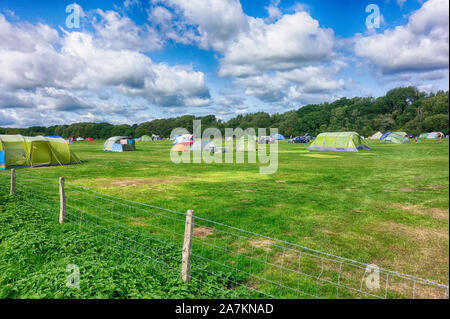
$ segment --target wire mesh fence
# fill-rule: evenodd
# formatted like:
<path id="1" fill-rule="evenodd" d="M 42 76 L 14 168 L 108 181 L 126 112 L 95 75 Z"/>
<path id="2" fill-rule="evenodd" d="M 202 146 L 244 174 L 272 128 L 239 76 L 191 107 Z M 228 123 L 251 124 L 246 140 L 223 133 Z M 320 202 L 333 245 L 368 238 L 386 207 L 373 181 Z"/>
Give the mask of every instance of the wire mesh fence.
<path id="1" fill-rule="evenodd" d="M 234 298 L 449 298 L 448 286 L 431 281 L 333 255 L 196 216 L 194 222 L 191 255 L 191 282 L 188 286 L 196 288 L 196 297 L 213 298 L 217 297 Z M 91 189 L 73 184 L 69 181 L 65 183 L 66 207 L 66 222 L 77 226 L 79 232 L 88 234 L 96 238 L 100 244 L 113 248 L 119 253 L 131 253 L 140 258 L 154 262 L 162 269 L 181 276 L 181 255 L 185 233 L 186 213 L 180 212 L 101 193 Z M 32 207 L 45 207 L 56 223 L 58 219 L 59 203 L 58 180 L 36 177 L 21 172 L 16 175 L 17 194 Z M 9 192 L 9 174 L 3 171 L 0 175 L 0 192 Z"/>

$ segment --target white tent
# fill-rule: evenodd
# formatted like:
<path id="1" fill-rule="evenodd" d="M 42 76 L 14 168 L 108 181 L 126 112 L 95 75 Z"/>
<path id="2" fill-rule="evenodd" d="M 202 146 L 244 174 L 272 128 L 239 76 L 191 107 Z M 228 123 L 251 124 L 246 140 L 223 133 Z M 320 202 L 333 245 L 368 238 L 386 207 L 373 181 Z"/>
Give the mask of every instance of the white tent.
<path id="1" fill-rule="evenodd" d="M 369 137 L 368 139 L 373 140 L 379 140 L 383 134 L 382 133 L 378 131 L 378 132 Z"/>
<path id="2" fill-rule="evenodd" d="M 193 136 L 190 134 L 184 134 L 176 137 L 174 142 L 173 145 L 180 144 L 185 145 L 189 145 L 193 144 Z"/>
<path id="3" fill-rule="evenodd" d="M 440 132 L 430 132 L 432 133 L 428 133 L 427 139 L 437 139 L 441 136 L 444 137 L 444 134 Z"/>
<path id="4" fill-rule="evenodd" d="M 197 151 L 208 151 L 213 153 L 216 152 L 217 148 L 216 144 L 212 141 L 206 140 L 201 140 L 199 141 L 195 141 L 193 145 L 192 146 L 192 150 Z"/>

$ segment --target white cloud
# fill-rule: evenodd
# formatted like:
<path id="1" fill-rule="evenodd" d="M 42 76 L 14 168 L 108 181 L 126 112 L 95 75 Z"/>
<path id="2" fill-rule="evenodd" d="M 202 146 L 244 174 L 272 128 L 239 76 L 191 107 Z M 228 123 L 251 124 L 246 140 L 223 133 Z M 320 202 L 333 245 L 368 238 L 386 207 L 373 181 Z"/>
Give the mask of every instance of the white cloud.
<path id="1" fill-rule="evenodd" d="M 334 35 L 332 30 L 320 28 L 318 21 L 313 19 L 307 12 L 298 12 L 292 15 L 285 15 L 273 24 L 267 24 L 261 19 L 250 19 L 250 32 L 242 34 L 224 53 L 219 73 L 222 76 L 242 76 L 257 75 L 269 70 L 286 70 L 295 68 L 299 66 L 327 60 L 332 56 L 334 41 Z"/>
<path id="2" fill-rule="evenodd" d="M 423 4 L 421 8 L 412 14 L 409 18 L 408 24 L 404 26 L 399 26 L 391 30 L 387 30 L 380 34 L 376 34 L 365 37 L 356 38 L 355 43 L 355 53 L 359 56 L 366 58 L 371 62 L 381 68 L 382 72 L 386 74 L 399 72 L 418 71 L 427 71 L 448 68 L 449 64 L 449 4 L 448 0 L 429 0 Z"/>
<path id="3" fill-rule="evenodd" d="M 319 23 L 304 11 L 305 6 L 301 5 L 291 8 L 292 14 L 283 14 L 279 7 L 279 0 L 273 0 L 266 8 L 269 18 L 255 18 L 245 15 L 238 0 L 219 1 L 199 0 L 155 0 L 154 3 L 161 3 L 173 9 L 183 27 L 179 24 L 175 25 L 179 37 L 192 43 L 197 43 L 200 47 L 217 51 L 220 55 L 219 60 L 219 77 L 232 77 L 237 87 L 242 87 L 245 94 L 253 96 L 268 102 L 289 103 L 289 98 L 302 99 L 305 95 L 323 94 L 332 90 L 340 90 L 343 86 L 342 80 L 336 81 L 331 78 L 336 72 L 318 73 L 327 69 L 323 65 L 333 57 L 334 41 L 334 34 L 332 30 L 320 27 Z M 153 20 L 159 21 L 163 15 L 165 21 L 169 20 L 169 13 L 155 6 Z M 185 26 L 194 27 L 195 34 L 185 32 L 191 28 Z M 290 96 L 288 92 L 297 92 Z"/>
<path id="4" fill-rule="evenodd" d="M 334 79 L 336 75 L 344 65 L 339 62 L 327 67 L 323 66 L 308 66 L 286 71 L 278 71 L 273 74 L 266 74 L 246 77 L 237 79 L 236 84 L 245 88 L 245 94 L 255 96 L 266 102 L 288 105 L 294 102 L 299 102 L 303 103 L 316 102 L 318 99 L 329 100 L 336 92 L 345 89 L 345 83 L 343 79 L 338 80 Z"/>
<path id="5" fill-rule="evenodd" d="M 198 43 L 201 48 L 207 49 L 211 48 L 218 51 L 222 51 L 226 49 L 236 36 L 248 28 L 248 22 L 247 17 L 244 13 L 241 5 L 238 0 L 157 0 L 154 2 L 160 2 L 172 7 L 181 12 L 185 19 L 184 23 L 197 27 L 198 36 L 194 40 Z"/>
<path id="6" fill-rule="evenodd" d="M 145 52 L 157 49 L 161 49 L 163 45 L 163 41 L 157 31 L 146 24 L 141 26 L 136 25 L 131 19 L 125 16 L 121 16 L 118 12 L 110 10 L 111 11 L 104 11 L 98 8 L 95 12 L 94 20 L 92 24 L 96 32 L 96 37 L 100 47 L 106 48 L 110 48 L 118 50 L 122 49 L 126 49 Z"/>
<path id="7" fill-rule="evenodd" d="M 139 52 L 100 45 L 101 40 L 92 34 L 85 32 L 63 32 L 62 36 L 55 30 L 43 24 L 36 25 L 26 24 L 12 25 L 0 13 L 0 89 L 3 93 L 0 99 L 0 107 L 37 107 L 58 110 L 71 110 L 90 105 L 93 108 L 103 106 L 93 100 L 83 100 L 78 97 L 88 91 L 100 94 L 106 90 L 112 90 L 115 95 L 133 98 L 142 96 L 148 103 L 160 106 L 198 106 L 210 104 L 209 91 L 205 84 L 204 73 L 192 70 L 192 66 L 172 66 L 162 63 L 155 63 L 147 56 Z M 110 37 L 106 28 L 102 30 L 100 38 L 105 39 Z M 120 28 L 112 28 L 111 34 L 115 34 Z M 112 21 L 116 21 L 117 15 L 112 14 Z M 140 37 L 131 31 L 131 37 Z M 17 95 L 13 99 L 12 94 Z"/>

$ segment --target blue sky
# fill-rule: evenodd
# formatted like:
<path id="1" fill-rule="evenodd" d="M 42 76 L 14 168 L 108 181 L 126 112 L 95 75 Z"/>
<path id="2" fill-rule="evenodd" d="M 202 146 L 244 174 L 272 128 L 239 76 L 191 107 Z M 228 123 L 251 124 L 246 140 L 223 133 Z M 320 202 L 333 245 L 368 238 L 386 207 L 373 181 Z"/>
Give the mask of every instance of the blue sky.
<path id="1" fill-rule="evenodd" d="M 115 123 L 138 123 L 152 119 L 190 114 L 200 115 L 213 114 L 225 120 L 240 114 L 258 111 L 283 112 L 311 103 L 332 101 L 343 96 L 380 96 L 393 87 L 413 85 L 427 92 L 448 89 L 448 0 L 314 1 L 258 0 L 155 0 L 77 1 L 72 12 L 65 12 L 70 1 L 52 1 L 0 0 L 0 126 L 50 125 L 83 121 L 105 121 Z M 368 29 L 366 6 L 374 3 L 380 10 L 380 26 Z M 73 11 L 80 14 L 80 27 L 71 28 L 65 21 Z"/>

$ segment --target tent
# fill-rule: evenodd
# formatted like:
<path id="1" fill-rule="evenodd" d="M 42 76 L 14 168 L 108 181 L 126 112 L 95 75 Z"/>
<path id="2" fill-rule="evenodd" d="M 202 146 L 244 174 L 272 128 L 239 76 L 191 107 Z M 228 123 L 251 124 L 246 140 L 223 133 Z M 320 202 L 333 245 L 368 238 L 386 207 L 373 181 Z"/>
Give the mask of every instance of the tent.
<path id="1" fill-rule="evenodd" d="M 432 133 L 427 133 L 427 137 L 424 137 L 430 139 L 439 138 L 440 136 L 444 137 L 444 133 L 438 132 L 430 132 Z"/>
<path id="2" fill-rule="evenodd" d="M 181 144 L 177 144 L 172 147 L 171 152 L 187 152 L 188 150 L 185 145 Z"/>
<path id="3" fill-rule="evenodd" d="M 391 132 L 386 136 L 385 136 L 381 143 L 386 144 L 402 144 L 409 143 L 409 139 L 407 133 L 403 132 Z"/>
<path id="4" fill-rule="evenodd" d="M 323 133 L 319 134 L 315 140 L 311 144 L 306 150 L 332 151 L 336 151 L 357 152 L 360 150 L 370 150 L 370 148 L 364 140 L 362 140 L 359 134 L 355 132 L 333 132 L 329 133 Z"/>
<path id="5" fill-rule="evenodd" d="M 84 140 L 86 141 L 93 141 L 95 140 L 91 137 L 89 137 Z"/>
<path id="6" fill-rule="evenodd" d="M 84 139 L 85 138 L 79 137 L 75 140 L 78 141 L 84 141 Z"/>
<path id="7" fill-rule="evenodd" d="M 368 139 L 373 140 L 379 140 L 382 136 L 383 134 L 382 133 L 378 131 L 378 132 L 369 137 L 368 138 Z"/>
<path id="8" fill-rule="evenodd" d="M 136 149 L 134 144 L 134 140 L 126 136 L 113 136 L 115 137 L 111 137 L 106 140 L 102 149 L 104 151 L 120 152 L 129 151 L 135 151 Z"/>
<path id="9" fill-rule="evenodd" d="M 202 140 L 198 141 L 198 139 L 192 146 L 192 150 L 197 151 L 208 151 L 212 153 L 215 153 L 217 149 L 217 148 L 216 144 L 212 141 L 208 140 Z"/>
<path id="10" fill-rule="evenodd" d="M 143 135 L 139 140 L 139 142 L 151 142 L 152 140 L 152 138 L 151 137 L 147 135 Z"/>
<path id="11" fill-rule="evenodd" d="M 258 140 L 258 144 L 267 144 L 271 143 L 270 144 L 274 143 L 275 138 L 268 136 L 260 136 Z"/>
<path id="12" fill-rule="evenodd" d="M 80 159 L 71 151 L 67 142 L 62 138 L 52 138 L 40 136 L 34 137 L 30 137 L 19 135 L 0 135 L 0 169 L 4 169 L 8 167 L 28 167 L 56 165 L 63 165 L 81 163 Z"/>
<path id="13" fill-rule="evenodd" d="M 409 143 L 409 139 L 406 133 L 404 132 L 391 132 L 390 134 L 386 136 L 382 141 L 381 139 L 381 143 L 386 144 L 404 144 Z"/>
<path id="14" fill-rule="evenodd" d="M 46 136 L 44 137 L 53 138 L 63 138 L 61 136 L 55 135 L 48 135 L 50 136 Z"/>
<path id="15" fill-rule="evenodd" d="M 278 133 L 279 134 L 275 134 L 271 137 L 275 140 L 286 140 L 286 138 L 282 135 Z"/>
<path id="16" fill-rule="evenodd" d="M 179 144 L 186 145 L 191 145 L 194 143 L 193 136 L 190 134 L 184 134 L 175 138 L 173 145 Z"/>
<path id="17" fill-rule="evenodd" d="M 310 141 L 311 140 L 307 137 L 303 136 L 297 136 L 292 139 L 292 143 L 309 143 Z"/>
<path id="18" fill-rule="evenodd" d="M 256 152 L 256 140 L 255 136 L 245 134 L 244 136 L 238 139 L 237 140 L 237 144 L 236 148 L 238 152 Z"/>
<path id="19" fill-rule="evenodd" d="M 384 140 L 388 135 L 389 137 L 389 134 L 393 133 L 391 132 L 387 132 L 383 134 L 382 135 L 380 138 L 380 140 Z"/>

